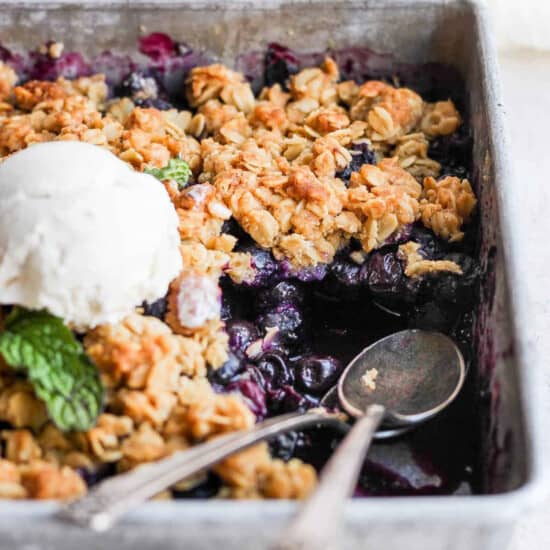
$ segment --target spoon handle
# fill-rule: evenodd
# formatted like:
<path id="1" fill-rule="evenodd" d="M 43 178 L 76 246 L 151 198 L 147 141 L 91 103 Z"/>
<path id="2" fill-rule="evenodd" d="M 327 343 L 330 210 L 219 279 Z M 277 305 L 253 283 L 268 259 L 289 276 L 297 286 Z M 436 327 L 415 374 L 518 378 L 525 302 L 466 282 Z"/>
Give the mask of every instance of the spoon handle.
<path id="1" fill-rule="evenodd" d="M 376 430 L 382 420 L 385 410 L 383 406 L 374 404 L 368 407 L 365 414 L 356 422 L 323 469 L 319 485 L 313 494 L 303 505 L 298 514 L 292 521 L 273 550 L 322 550 L 331 548 L 339 528 L 345 502 L 353 493 L 364 459 Z"/>
<path id="2" fill-rule="evenodd" d="M 136 506 L 183 479 L 215 464 L 230 455 L 261 441 L 290 430 L 301 429 L 315 425 L 343 425 L 342 421 L 335 416 L 320 410 L 305 412 L 298 412 L 280 416 L 258 424 L 248 431 L 242 431 L 218 437 L 206 443 L 198 445 L 187 450 L 176 452 L 170 456 L 157 462 L 143 465 L 129 472 L 107 479 L 96 486 L 85 496 L 64 506 L 59 513 L 59 517 L 97 531 L 103 531 L 111 527 L 116 520 Z"/>

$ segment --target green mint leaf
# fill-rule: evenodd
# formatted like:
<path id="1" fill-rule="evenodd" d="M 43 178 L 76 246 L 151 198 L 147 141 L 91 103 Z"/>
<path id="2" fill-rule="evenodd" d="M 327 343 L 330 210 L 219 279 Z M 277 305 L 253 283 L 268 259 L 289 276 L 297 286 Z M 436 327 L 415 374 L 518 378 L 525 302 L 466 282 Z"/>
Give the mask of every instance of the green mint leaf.
<path id="1" fill-rule="evenodd" d="M 15 308 L 6 319 L 4 332 L 0 333 L 0 352 L 7 364 L 16 370 L 24 370 L 38 397 L 44 401 L 51 419 L 61 430 L 86 430 L 92 427 L 101 411 L 104 392 L 97 369 L 85 354 L 81 344 L 64 324 L 62 320 L 44 311 L 31 311 L 20 308 Z"/>
<path id="2" fill-rule="evenodd" d="M 188 163 L 184 160 L 177 158 L 173 158 L 169 160 L 168 165 L 161 169 L 155 168 L 148 168 L 144 170 L 144 172 L 153 176 L 160 180 L 175 180 L 179 188 L 181 189 L 185 187 L 191 175 L 191 170 Z"/>

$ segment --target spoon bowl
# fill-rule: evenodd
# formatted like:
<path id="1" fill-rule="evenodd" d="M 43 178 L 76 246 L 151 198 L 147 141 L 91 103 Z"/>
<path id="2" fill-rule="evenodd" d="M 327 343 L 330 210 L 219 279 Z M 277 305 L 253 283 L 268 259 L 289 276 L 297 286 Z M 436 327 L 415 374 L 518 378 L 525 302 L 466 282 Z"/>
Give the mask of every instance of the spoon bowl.
<path id="1" fill-rule="evenodd" d="M 338 399 L 344 410 L 353 417 L 360 418 L 371 404 L 383 405 L 386 411 L 382 425 L 391 428 L 410 426 L 430 419 L 451 403 L 458 394 L 464 383 L 466 370 L 463 356 L 454 342 L 442 333 L 419 330 L 405 330 L 388 336 L 376 342 L 364 350 L 351 361 L 342 374 L 337 385 Z M 369 369 L 376 369 L 377 375 L 374 382 L 375 388 L 371 389 L 361 382 L 363 377 Z"/>

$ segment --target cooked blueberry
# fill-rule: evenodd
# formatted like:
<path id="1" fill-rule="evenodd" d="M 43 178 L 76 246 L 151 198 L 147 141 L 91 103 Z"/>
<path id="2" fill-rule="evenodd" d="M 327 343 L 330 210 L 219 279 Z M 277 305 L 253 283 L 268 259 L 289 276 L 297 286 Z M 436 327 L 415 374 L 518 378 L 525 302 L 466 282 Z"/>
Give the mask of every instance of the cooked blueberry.
<path id="1" fill-rule="evenodd" d="M 289 49 L 277 43 L 269 43 L 265 58 L 265 84 L 268 86 L 278 83 L 284 86 L 290 76 L 298 71 L 300 67 L 299 61 L 295 54 Z"/>
<path id="2" fill-rule="evenodd" d="M 227 361 L 222 366 L 215 370 L 212 370 L 209 374 L 209 380 L 222 384 L 226 384 L 238 374 L 243 369 L 243 365 L 239 357 L 238 357 L 233 353 L 229 351 Z"/>
<path id="3" fill-rule="evenodd" d="M 281 412 L 303 411 L 318 406 L 319 402 L 316 398 L 298 393 L 292 386 L 285 386 L 282 390 L 283 396 L 280 404 Z"/>
<path id="4" fill-rule="evenodd" d="M 98 483 L 104 479 L 115 474 L 116 472 L 116 467 L 115 463 L 105 463 L 94 466 L 88 468 L 84 467 L 77 468 L 77 472 L 89 487 L 94 485 Z"/>
<path id="5" fill-rule="evenodd" d="M 227 391 L 238 391 L 245 399 L 250 409 L 258 419 L 262 419 L 267 415 L 266 396 L 265 392 L 259 384 L 248 376 L 243 376 L 242 378 L 230 383 L 227 387 Z"/>
<path id="6" fill-rule="evenodd" d="M 404 243 L 411 239 L 411 234 L 413 230 L 413 224 L 408 224 L 401 227 L 386 239 L 383 244 L 385 246 L 399 244 Z"/>
<path id="7" fill-rule="evenodd" d="M 135 105 L 142 108 L 154 108 L 160 110 L 169 110 L 175 107 L 168 101 L 160 98 L 136 98 L 135 101 Z"/>
<path id="8" fill-rule="evenodd" d="M 427 279 L 431 287 L 434 300 L 441 304 L 452 305 L 464 310 L 473 304 L 477 296 L 477 284 L 480 272 L 477 262 L 467 255 L 459 253 L 453 253 L 445 256 L 444 259 L 456 262 L 462 269 L 462 274 L 457 274 L 449 272 L 441 272 L 430 275 Z"/>
<path id="9" fill-rule="evenodd" d="M 54 80 L 59 77 L 63 77 L 67 79 L 75 79 L 82 76 L 91 74 L 91 68 L 80 53 L 74 52 L 64 52 L 59 58 L 53 58 L 46 54 L 35 52 L 31 52 L 30 56 L 32 63 L 29 76 L 31 79 L 42 80 Z"/>
<path id="10" fill-rule="evenodd" d="M 368 278 L 367 280 L 369 289 L 375 296 L 394 296 L 398 294 L 401 286 L 404 275 L 403 268 L 401 263 L 393 252 L 384 253 L 382 252 L 377 252 L 371 255 L 368 264 Z"/>
<path id="11" fill-rule="evenodd" d="M 157 98 L 159 93 L 159 84 L 157 79 L 151 70 L 142 70 L 138 71 L 134 71 L 125 77 L 121 83 L 117 92 L 120 95 L 129 97 L 133 100 L 151 100 Z"/>
<path id="12" fill-rule="evenodd" d="M 280 279 L 278 272 L 279 266 L 270 251 L 261 248 L 253 244 L 245 244 L 237 247 L 237 251 L 249 253 L 252 257 L 252 264 L 256 272 L 254 280 L 250 283 L 246 283 L 250 286 L 255 287 L 261 287 L 266 286 L 275 282 Z"/>
<path id="13" fill-rule="evenodd" d="M 272 456 L 287 461 L 293 457 L 298 449 L 304 446 L 306 439 L 302 432 L 291 431 L 280 435 L 270 442 L 270 448 Z"/>
<path id="14" fill-rule="evenodd" d="M 323 394 L 331 388 L 337 380 L 342 368 L 341 363 L 335 358 L 329 355 L 323 355 L 310 354 L 301 357 L 294 367 L 294 371 L 297 384 L 305 391 L 319 396 Z"/>
<path id="15" fill-rule="evenodd" d="M 226 331 L 229 337 L 229 346 L 232 351 L 239 355 L 243 355 L 247 347 L 255 340 L 259 338 L 259 333 L 255 326 L 250 322 L 242 320 L 232 320 L 227 322 L 226 327 Z"/>
<path id="16" fill-rule="evenodd" d="M 440 136 L 431 141 L 429 149 L 429 157 L 437 161 L 442 165 L 441 176 L 451 175 L 462 178 L 468 178 L 469 176 L 472 141 L 472 137 L 464 127 L 460 127 L 459 131 L 447 136 Z"/>
<path id="17" fill-rule="evenodd" d="M 151 303 L 145 302 L 143 304 L 144 314 L 150 316 L 156 317 L 163 320 L 166 312 L 167 306 L 167 297 L 163 297 Z"/>
<path id="18" fill-rule="evenodd" d="M 294 304 L 299 305 L 303 303 L 304 299 L 304 293 L 302 288 L 298 283 L 287 281 L 281 281 L 272 287 L 260 291 L 257 297 L 257 305 L 258 309 L 268 309 L 283 304 Z"/>
<path id="19" fill-rule="evenodd" d="M 354 287 L 362 285 L 366 282 L 367 270 L 366 266 L 357 264 L 351 261 L 350 261 L 340 259 L 333 262 L 330 267 L 330 274 L 338 283 L 346 287 Z"/>
<path id="20" fill-rule="evenodd" d="M 256 321 L 256 325 L 264 332 L 269 328 L 277 328 L 282 339 L 289 343 L 297 342 L 303 331 L 303 318 L 301 313 L 295 305 L 291 304 L 283 304 L 274 308 L 270 309 L 259 315 Z"/>
<path id="21" fill-rule="evenodd" d="M 169 57 L 173 56 L 175 54 L 176 44 L 169 36 L 163 33 L 157 32 L 144 36 L 139 39 L 139 51 L 147 56 L 154 61 L 159 62 L 165 61 Z"/>
<path id="22" fill-rule="evenodd" d="M 441 241 L 438 240 L 432 232 L 425 228 L 420 226 L 414 226 L 410 234 L 410 240 L 411 240 L 421 245 L 418 251 L 425 259 L 433 259 L 437 254 L 441 253 L 443 247 Z"/>
<path id="23" fill-rule="evenodd" d="M 328 271 L 328 264 L 317 264 L 317 265 L 299 268 L 295 268 L 288 260 L 282 260 L 279 265 L 279 274 L 280 278 L 289 279 L 298 279 L 299 281 L 308 283 L 323 280 Z"/>
<path id="24" fill-rule="evenodd" d="M 217 495 L 222 485 L 221 479 L 216 475 L 211 472 L 208 472 L 205 479 L 187 490 L 174 489 L 173 492 L 175 498 L 180 499 L 204 499 L 213 497 Z"/>
<path id="25" fill-rule="evenodd" d="M 283 387 L 281 386 L 292 384 L 293 380 L 291 372 L 285 358 L 282 354 L 273 352 L 264 354 L 257 362 L 257 368 L 262 373 L 266 383 L 270 389 Z"/>
<path id="26" fill-rule="evenodd" d="M 348 185 L 350 178 L 352 172 L 357 172 L 363 164 L 376 164 L 376 156 L 373 150 L 367 142 L 354 143 L 350 151 L 352 157 L 350 162 L 345 169 L 336 173 L 336 177 L 341 179 Z"/>

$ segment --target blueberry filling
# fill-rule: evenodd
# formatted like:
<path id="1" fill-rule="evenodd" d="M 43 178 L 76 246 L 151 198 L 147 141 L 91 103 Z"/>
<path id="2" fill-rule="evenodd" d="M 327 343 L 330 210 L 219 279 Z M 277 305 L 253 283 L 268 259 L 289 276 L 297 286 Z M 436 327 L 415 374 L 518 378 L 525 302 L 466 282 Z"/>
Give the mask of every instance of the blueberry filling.
<path id="1" fill-rule="evenodd" d="M 215 391 L 240 393 L 258 419 L 318 406 L 321 398 L 333 385 L 348 361 L 369 343 L 389 333 L 408 327 L 442 331 L 450 335 L 460 346 L 468 362 L 472 361 L 472 329 L 475 319 L 472 310 L 478 299 L 480 268 L 475 259 L 475 244 L 467 240 L 458 245 L 449 245 L 419 224 L 404 226 L 386 240 L 383 247 L 359 258 L 352 254 L 361 248 L 353 241 L 328 264 L 295 270 L 288 262 L 276 260 L 271 252 L 256 245 L 233 219 L 225 223 L 222 231 L 238 238 L 237 251 L 250 253 L 256 278 L 237 286 L 226 277 L 222 282 L 222 318 L 226 323 L 230 353 L 224 365 L 208 374 Z M 477 465 L 474 399 L 470 380 L 459 400 L 443 415 L 417 431 L 394 442 L 376 444 L 364 468 L 358 490 L 358 495 L 439 494 L 479 490 Z M 181 85 L 176 94 L 165 88 L 165 74 L 175 60 L 180 61 L 180 83 L 198 55 L 159 32 L 141 40 L 140 50 L 150 58 L 152 67 L 139 69 L 130 65 L 123 71 L 127 74 L 115 88 L 115 95 L 129 97 L 139 107 L 166 110 L 182 104 Z M 321 467 L 340 437 L 328 429 L 284 434 L 270 443 L 274 455 L 287 461 L 295 456 Z M 431 140 L 428 156 L 442 164 L 442 173 L 467 178 L 472 171 L 471 158 L 472 139 L 466 124 L 457 133 Z M 279 84 L 287 90 L 290 77 L 312 60 L 275 43 L 269 45 L 258 75 L 250 75 L 261 85 Z M 55 59 L 36 53 L 25 71 L 31 78 L 54 79 L 59 76 L 71 78 L 92 73 L 90 67 L 79 54 L 68 52 Z M 462 268 L 461 276 L 444 271 L 416 278 L 406 277 L 404 261 L 397 254 L 398 245 L 410 240 L 420 244 L 419 255 L 428 260 L 449 259 Z M 350 144 L 351 162 L 335 175 L 348 185 L 352 173 L 377 160 L 374 150 L 366 141 Z M 341 65 L 343 77 L 362 81 L 368 76 L 385 78 L 389 75 L 367 75 L 362 50 L 350 50 L 340 55 L 348 61 Z M 222 483 L 218 477 L 212 474 L 192 489 L 173 491 L 178 498 L 207 498 L 217 494 Z M 165 297 L 153 303 L 143 305 L 144 313 L 163 319 L 166 313 Z M 425 68 L 420 82 L 415 71 L 404 74 L 403 83 L 417 90 L 427 89 Z M 455 81 L 448 90 L 439 81 L 436 99 L 447 99 L 459 89 Z M 102 471 L 82 471 L 82 476 L 92 485 L 110 472 Z M 476 227 L 469 227 L 465 234 L 476 236 Z M 8 55 L 0 49 L 0 58 Z"/>

